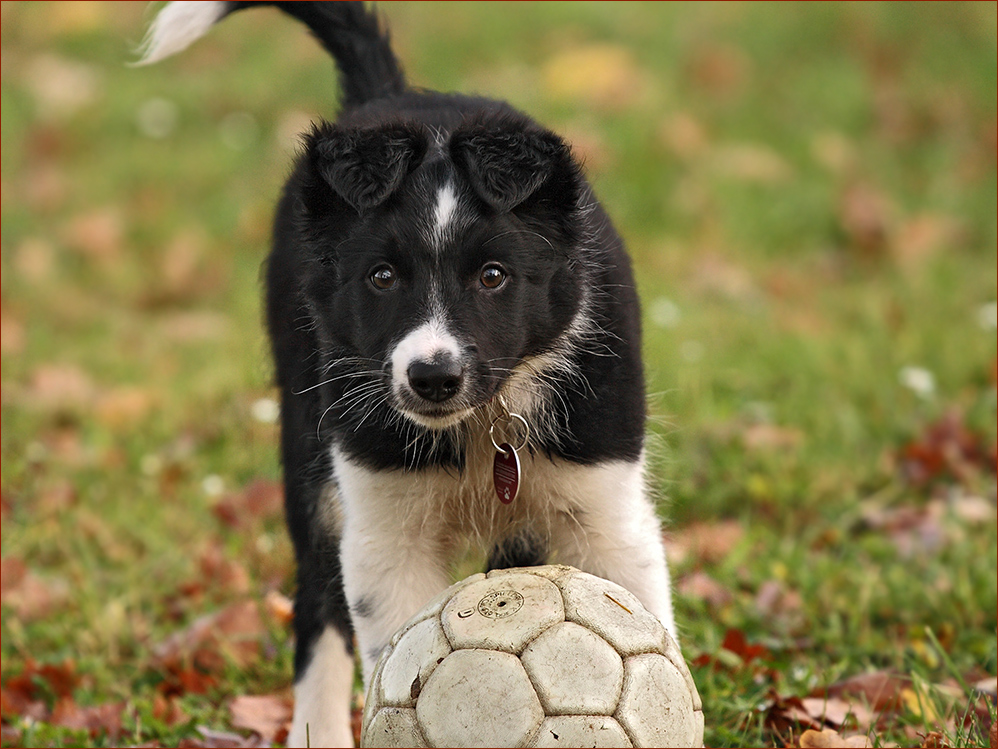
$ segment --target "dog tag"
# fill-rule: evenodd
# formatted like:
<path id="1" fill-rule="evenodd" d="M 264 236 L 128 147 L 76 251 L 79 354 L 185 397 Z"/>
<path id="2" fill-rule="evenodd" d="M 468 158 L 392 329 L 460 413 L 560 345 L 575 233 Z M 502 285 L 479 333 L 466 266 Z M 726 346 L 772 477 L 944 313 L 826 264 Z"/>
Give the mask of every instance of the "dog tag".
<path id="1" fill-rule="evenodd" d="M 504 504 L 509 504 L 515 499 L 518 489 L 520 478 L 520 461 L 515 449 L 508 443 L 504 443 L 499 446 L 500 450 L 495 454 L 493 469 L 494 486 L 499 500 Z"/>

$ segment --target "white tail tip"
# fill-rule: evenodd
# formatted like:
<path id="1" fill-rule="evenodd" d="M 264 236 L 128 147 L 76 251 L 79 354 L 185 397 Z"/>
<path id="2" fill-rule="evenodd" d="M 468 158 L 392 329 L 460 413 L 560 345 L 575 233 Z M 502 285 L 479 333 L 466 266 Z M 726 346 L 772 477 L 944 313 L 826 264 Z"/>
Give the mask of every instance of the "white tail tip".
<path id="1" fill-rule="evenodd" d="M 141 56 L 135 65 L 147 65 L 155 63 L 183 50 L 199 38 L 205 35 L 214 24 L 222 18 L 226 10 L 226 2 L 204 1 L 179 1 L 168 3 L 158 14 L 147 31 L 146 35 L 138 50 Z"/>

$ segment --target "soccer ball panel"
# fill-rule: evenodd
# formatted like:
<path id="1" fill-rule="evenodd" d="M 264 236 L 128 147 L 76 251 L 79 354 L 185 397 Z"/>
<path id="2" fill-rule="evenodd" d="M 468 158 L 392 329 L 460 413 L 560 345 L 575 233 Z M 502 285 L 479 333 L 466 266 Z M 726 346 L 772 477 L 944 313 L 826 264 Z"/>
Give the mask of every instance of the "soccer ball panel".
<path id="1" fill-rule="evenodd" d="M 537 691 L 547 715 L 608 715 L 614 712 L 620 695 L 623 681 L 623 664 L 619 655 L 607 642 L 591 631 L 571 622 L 563 622 L 549 629 L 528 645 L 521 656 L 521 661 Z"/>
<path id="2" fill-rule="evenodd" d="M 535 576 L 543 577 L 549 580 L 553 581 L 566 574 L 577 572 L 575 568 L 565 565 L 556 564 L 537 567 L 527 567 L 505 568 L 490 570 L 486 575 L 490 579 L 507 575 L 518 575 L 527 574 Z"/>
<path id="3" fill-rule="evenodd" d="M 444 607 L 441 617 L 445 633 L 454 649 L 471 648 L 483 648 L 519 653 L 525 645 L 549 627 L 564 620 L 564 607 L 561 594 L 556 585 L 540 576 L 529 574 L 517 574 L 497 577 L 478 581 L 461 589 Z"/>
<path id="4" fill-rule="evenodd" d="M 562 747 L 566 748 L 583 747 L 632 747 L 626 734 L 618 722 L 613 717 L 582 715 L 567 715 L 546 718 L 542 723 L 532 747 Z"/>
<path id="5" fill-rule="evenodd" d="M 366 730 L 364 745 L 368 747 L 423 747 L 427 746 L 418 725 L 415 709 L 407 708 L 386 707 L 380 710 Z"/>
<path id="6" fill-rule="evenodd" d="M 416 715 L 428 741 L 435 746 L 502 747 L 522 746 L 536 731 L 544 717 L 541 705 L 530 681 L 518 658 L 509 653 L 492 650 L 457 650 L 449 655 L 430 676 L 417 701 Z"/>
<path id="7" fill-rule="evenodd" d="M 622 587 L 611 582 L 582 572 L 575 572 L 558 578 L 556 583 L 564 595 L 566 619 L 577 623 L 592 630 L 605 639 L 623 656 L 641 653 L 661 652 L 663 647 L 662 635 L 663 627 L 656 617 L 646 610 L 634 595 Z"/>
<path id="8" fill-rule="evenodd" d="M 624 664 L 624 684 L 616 716 L 636 745 L 654 747 L 686 747 L 699 745 L 702 741 L 702 728 L 698 734 L 698 724 L 691 695 L 684 678 L 666 657 L 653 653 L 629 657 Z"/>
<path id="9" fill-rule="evenodd" d="M 477 573 L 462 580 L 450 586 L 432 599 L 417 612 L 395 632 L 390 643 L 394 646 L 402 636 L 414 625 L 425 619 L 437 617 L 456 592 L 467 586 L 485 578 L 485 573 Z"/>
<path id="10" fill-rule="evenodd" d="M 663 643 L 663 650 L 665 657 L 669 659 L 672 664 L 676 669 L 684 678 L 693 701 L 694 710 L 702 711 L 702 702 L 691 673 L 677 643 L 667 631 L 663 630 L 664 634 Z"/>
<path id="11" fill-rule="evenodd" d="M 420 622 L 408 630 L 401 638 L 380 669 L 380 693 L 383 704 L 404 707 L 413 707 L 423 685 L 437 665 L 452 651 L 437 618 L 432 618 Z"/>

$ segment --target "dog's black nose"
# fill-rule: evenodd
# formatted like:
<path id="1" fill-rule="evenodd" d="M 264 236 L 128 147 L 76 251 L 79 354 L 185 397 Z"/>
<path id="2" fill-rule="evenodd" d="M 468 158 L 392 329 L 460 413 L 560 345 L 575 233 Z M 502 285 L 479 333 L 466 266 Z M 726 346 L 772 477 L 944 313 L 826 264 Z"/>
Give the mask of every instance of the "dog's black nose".
<path id="1" fill-rule="evenodd" d="M 410 385 L 415 392 L 424 399 L 439 403 L 451 398 L 460 390 L 463 380 L 463 370 L 459 363 L 451 357 L 447 356 L 428 361 L 415 361 L 408 367 L 407 374 Z"/>

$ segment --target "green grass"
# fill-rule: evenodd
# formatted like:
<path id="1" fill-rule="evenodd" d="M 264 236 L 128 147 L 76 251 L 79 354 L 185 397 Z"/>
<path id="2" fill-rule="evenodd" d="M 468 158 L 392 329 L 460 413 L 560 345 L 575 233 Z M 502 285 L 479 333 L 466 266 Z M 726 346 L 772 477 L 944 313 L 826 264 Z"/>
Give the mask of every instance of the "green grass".
<path id="1" fill-rule="evenodd" d="M 450 4 L 386 4 L 397 50 L 415 84 L 504 97 L 573 140 L 632 254 L 645 307 L 645 349 L 653 415 L 654 475 L 674 543 L 678 621 L 705 707 L 707 745 L 781 745 L 768 706 L 870 671 L 892 671 L 912 678 L 911 701 L 886 715 L 875 740 L 909 744 L 936 727 L 959 747 L 985 740 L 962 722 L 974 681 L 996 674 L 995 327 L 978 316 L 996 300 L 996 13 L 994 4 Z M 197 725 L 228 730 L 230 695 L 280 692 L 290 681 L 290 645 L 285 628 L 268 620 L 261 656 L 246 668 L 228 667 L 206 693 L 180 696 L 184 719 L 172 727 L 154 708 L 164 678 L 153 649 L 198 616 L 238 600 L 294 590 L 291 557 L 279 516 L 268 515 L 233 529 L 217 520 L 205 478 L 236 491 L 256 478 L 279 478 L 275 427 L 252 418 L 253 402 L 274 395 L 261 317 L 259 271 L 267 246 L 271 210 L 288 167 L 295 127 L 336 110 L 332 65 L 299 27 L 269 11 L 235 16 L 175 60 L 140 70 L 125 65 L 148 17 L 143 4 L 4 3 L 2 23 L 2 459 L 4 587 L 1 672 L 5 685 L 36 663 L 74 662 L 78 680 L 70 695 L 79 705 L 125 703 L 120 739 L 29 720 L 5 706 L 5 744 L 54 745 L 198 741 Z M 951 411 L 989 454 L 924 484 L 905 479 L 897 456 Z M 250 588 L 240 594 L 201 578 L 199 555 L 215 547 L 246 569 Z M 21 560 L 55 598 L 48 606 L 10 596 L 8 560 Z M 165 138 L 149 137 L 137 122 L 159 98 L 175 121 Z M 748 664 L 720 643 L 734 629 L 769 652 Z M 899 380 L 905 366 L 930 371 L 935 387 L 921 396 Z M 689 581 L 707 574 L 725 595 L 704 599 Z M 40 676 L 37 696 L 50 711 L 58 697 Z M 720 523 L 741 529 L 716 547 Z M 712 543 L 683 544 L 695 532 Z"/>

